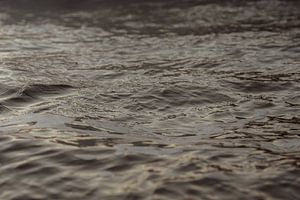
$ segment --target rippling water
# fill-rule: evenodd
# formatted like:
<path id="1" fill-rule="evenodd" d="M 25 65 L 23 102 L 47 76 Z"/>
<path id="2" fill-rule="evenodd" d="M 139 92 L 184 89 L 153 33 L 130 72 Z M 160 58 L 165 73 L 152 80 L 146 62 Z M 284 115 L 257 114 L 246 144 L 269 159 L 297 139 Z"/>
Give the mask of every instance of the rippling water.
<path id="1" fill-rule="evenodd" d="M 295 200 L 300 198 L 300 17 L 300 2 L 296 0 L 283 1 L 277 0 L 188 0 L 184 1 L 132 0 L 125 1 L 107 0 L 0 0 L 0 199 L 10 200 L 67 199 L 121 199 L 128 200 L 151 199 L 227 200 L 241 199 L 269 200 L 273 199 Z"/>

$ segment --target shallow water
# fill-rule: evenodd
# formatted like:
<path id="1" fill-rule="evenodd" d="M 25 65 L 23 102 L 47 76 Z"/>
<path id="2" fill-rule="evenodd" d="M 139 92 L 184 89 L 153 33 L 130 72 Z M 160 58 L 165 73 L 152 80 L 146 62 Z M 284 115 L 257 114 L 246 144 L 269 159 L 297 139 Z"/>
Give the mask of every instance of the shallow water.
<path id="1" fill-rule="evenodd" d="M 300 14 L 300 1 L 258 0 L 239 1 L 231 0 L 147 1 L 65 0 L 0 0 L 0 199 L 10 200 L 63 199 L 183 199 L 224 200 L 243 199 L 268 200 L 272 199 L 295 200 L 300 196 Z"/>

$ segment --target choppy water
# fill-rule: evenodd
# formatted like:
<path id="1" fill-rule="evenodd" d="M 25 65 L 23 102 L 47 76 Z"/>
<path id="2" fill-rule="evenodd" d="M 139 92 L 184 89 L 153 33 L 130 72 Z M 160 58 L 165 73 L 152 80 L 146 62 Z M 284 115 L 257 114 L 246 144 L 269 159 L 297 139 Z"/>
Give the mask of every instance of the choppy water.
<path id="1" fill-rule="evenodd" d="M 260 0 L 239 1 L 235 0 L 146 1 L 86 0 L 0 0 L 0 200 L 73 199 L 123 199 L 130 200 L 149 199 L 229 200 L 240 199 L 270 200 L 274 199 L 295 200 L 300 198 L 300 16 L 300 1 Z"/>

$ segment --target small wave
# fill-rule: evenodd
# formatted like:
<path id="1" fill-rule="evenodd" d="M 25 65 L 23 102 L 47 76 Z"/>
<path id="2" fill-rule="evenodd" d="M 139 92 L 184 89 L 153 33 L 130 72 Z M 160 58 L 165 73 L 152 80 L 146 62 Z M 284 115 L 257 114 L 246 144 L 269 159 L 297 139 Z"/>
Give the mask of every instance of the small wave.
<path id="1" fill-rule="evenodd" d="M 67 94 L 74 87 L 67 85 L 49 85 L 39 84 L 36 84 L 32 85 L 28 85 L 23 87 L 19 89 L 10 89 L 0 95 L 1 100 L 1 104 L 9 108 L 10 107 L 20 107 L 42 101 L 49 97 L 59 96 Z"/>

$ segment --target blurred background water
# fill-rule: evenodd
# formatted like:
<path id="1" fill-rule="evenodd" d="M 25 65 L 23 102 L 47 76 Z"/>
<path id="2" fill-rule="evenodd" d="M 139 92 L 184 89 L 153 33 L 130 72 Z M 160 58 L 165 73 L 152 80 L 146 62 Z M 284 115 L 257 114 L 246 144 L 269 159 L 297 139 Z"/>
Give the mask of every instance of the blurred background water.
<path id="1" fill-rule="evenodd" d="M 300 195 L 300 83 L 300 2 L 296 0 L 184 0 L 126 0 L 0 0 L 0 199 L 11 200 L 64 199 L 152 199 L 178 199 L 225 200 L 242 199 L 269 200 L 273 199 L 296 200 Z"/>

